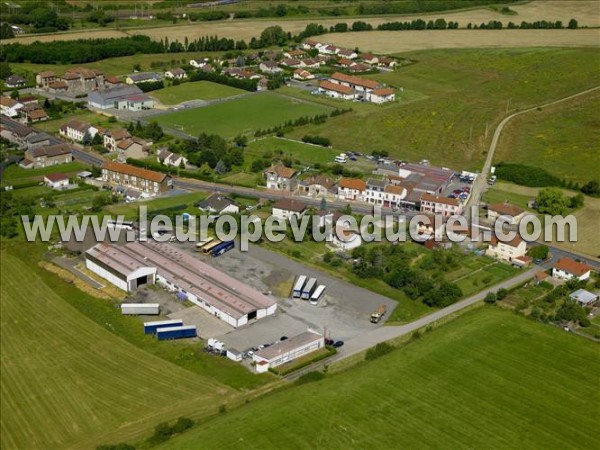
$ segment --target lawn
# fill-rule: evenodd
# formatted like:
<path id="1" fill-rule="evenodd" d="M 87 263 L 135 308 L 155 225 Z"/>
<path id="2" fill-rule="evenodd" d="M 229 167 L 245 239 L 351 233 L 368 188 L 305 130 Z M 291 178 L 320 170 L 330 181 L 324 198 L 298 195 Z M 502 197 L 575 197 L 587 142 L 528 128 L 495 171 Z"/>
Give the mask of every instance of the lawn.
<path id="1" fill-rule="evenodd" d="M 559 329 L 531 321 L 495 307 L 486 307 L 472 311 L 377 360 L 327 377 L 322 381 L 291 388 L 256 401 L 206 423 L 161 446 L 161 450 L 185 449 L 198 447 L 226 449 L 245 447 L 258 448 L 299 448 L 369 448 L 374 449 L 407 448 L 595 448 L 597 442 L 595 430 L 600 417 L 599 361 L 597 344 L 568 334 Z M 227 431 L 244 423 L 244 436 Z M 269 423 L 269 433 L 264 432 L 264 423 Z"/>
<path id="2" fill-rule="evenodd" d="M 457 280 L 456 281 L 456 285 L 461 288 L 464 297 L 466 297 L 476 293 L 488 287 L 501 282 L 518 274 L 520 270 L 508 264 L 497 262 L 495 262 L 471 273 Z"/>
<path id="3" fill-rule="evenodd" d="M 111 321 L 109 313 L 101 324 L 93 321 L 72 306 L 79 301 L 81 308 L 93 308 L 96 302 L 116 318 L 120 318 L 113 305 L 91 298 L 30 262 L 3 251 L 1 276 L 2 312 L 1 338 L 2 342 L 1 376 L 2 448 L 90 448 L 114 435 L 119 437 L 128 428 L 127 438 L 143 433 L 161 420 L 208 410 L 232 394 L 233 390 L 210 376 L 194 373 L 144 351 L 108 331 L 119 324 Z M 141 334 L 139 320 L 133 319 L 130 324 L 137 322 L 137 332 Z M 30 258 L 21 252 L 22 258 Z"/>
<path id="4" fill-rule="evenodd" d="M 536 198 L 534 196 L 530 196 L 518 193 L 511 190 L 510 186 L 505 183 L 498 183 L 486 191 L 483 197 L 484 201 L 489 204 L 503 203 L 508 202 L 531 212 L 534 212 L 528 206 L 529 201 Z"/>
<path id="5" fill-rule="evenodd" d="M 3 178 L 3 185 L 11 184 L 15 185 L 22 184 L 34 181 L 43 181 L 43 176 L 53 173 L 63 173 L 67 175 L 71 175 L 86 169 L 87 166 L 78 162 L 72 162 L 70 163 L 62 164 L 44 168 L 34 169 L 25 169 L 15 165 L 11 165 L 4 171 Z"/>
<path id="6" fill-rule="evenodd" d="M 238 99 L 227 101 L 206 107 L 195 108 L 158 116 L 154 119 L 161 125 L 169 126 L 195 136 L 203 132 L 217 134 L 230 138 L 242 133 L 252 133 L 257 130 L 280 125 L 289 120 L 293 120 L 305 116 L 313 116 L 326 113 L 330 110 L 323 106 L 284 97 L 269 93 L 257 93 L 257 94 Z"/>
<path id="7" fill-rule="evenodd" d="M 193 205 L 197 202 L 204 199 L 209 195 L 205 192 L 194 192 L 177 195 L 172 195 L 145 201 L 141 201 L 127 204 L 123 203 L 106 207 L 105 211 L 112 215 L 124 215 L 126 219 L 136 219 L 139 215 L 139 206 L 146 206 L 148 209 L 148 213 L 152 213 L 153 211 L 176 207 L 182 205 L 186 205 L 186 209 L 182 209 L 180 213 L 186 212 L 193 213 L 199 212 Z"/>
<path id="8" fill-rule="evenodd" d="M 316 163 L 322 164 L 331 163 L 340 152 L 330 148 L 307 144 L 297 141 L 293 141 L 276 137 L 268 137 L 255 140 L 249 143 L 244 152 L 245 156 L 252 160 L 261 158 L 267 153 L 271 154 L 274 156 L 279 154 L 282 158 L 289 157 L 294 161 L 298 161 L 304 165 L 312 165 Z"/>
<path id="9" fill-rule="evenodd" d="M 150 92 L 150 95 L 156 98 L 162 103 L 168 105 L 175 105 L 186 101 L 198 99 L 207 100 L 211 100 L 249 93 L 247 91 L 220 84 L 215 83 L 208 81 L 195 81 L 181 84 L 176 86 L 172 86 Z"/>
<path id="10" fill-rule="evenodd" d="M 369 153 L 374 150 L 387 150 L 393 157 L 413 161 L 429 159 L 431 163 L 455 169 L 481 169 L 495 126 L 509 113 L 569 95 L 600 84 L 600 73 L 596 69 L 600 56 L 599 49 L 577 49 L 540 48 L 536 49 L 467 49 L 416 51 L 396 55 L 417 61 L 393 72 L 369 76 L 396 87 L 421 94 L 410 102 L 396 102 L 391 107 L 375 108 L 368 112 L 349 101 L 347 106 L 355 108 L 354 112 L 330 119 L 326 124 L 308 126 L 290 133 L 290 137 L 299 138 L 306 134 L 317 134 L 330 138 L 334 148 L 351 149 Z M 527 147 L 518 152 L 528 152 Z"/>
<path id="11" fill-rule="evenodd" d="M 119 123 L 113 123 L 109 122 L 109 117 L 86 110 L 78 110 L 77 112 L 61 118 L 38 123 L 35 126 L 41 130 L 49 133 L 58 134 L 60 127 L 66 123 L 73 119 L 77 119 L 95 126 L 99 126 L 103 128 L 114 128 L 119 127 Z M 124 124 L 120 125 L 124 127 Z"/>
<path id="12" fill-rule="evenodd" d="M 600 118 L 597 113 L 600 109 L 600 91 L 594 91 L 594 93 L 538 111 L 516 117 L 505 129 L 494 156 L 494 163 L 503 162 L 519 163 L 544 169 L 561 178 L 583 184 L 593 179 L 598 179 L 598 169 L 600 165 L 600 153 L 597 146 L 600 141 Z"/>

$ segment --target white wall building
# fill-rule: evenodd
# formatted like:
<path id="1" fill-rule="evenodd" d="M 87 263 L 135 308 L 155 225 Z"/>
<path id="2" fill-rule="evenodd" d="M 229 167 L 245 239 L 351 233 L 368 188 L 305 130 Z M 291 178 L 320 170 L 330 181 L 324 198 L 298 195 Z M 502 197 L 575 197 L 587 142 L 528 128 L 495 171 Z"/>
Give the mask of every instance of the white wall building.
<path id="1" fill-rule="evenodd" d="M 557 261 L 552 269 L 552 277 L 557 279 L 570 280 L 575 278 L 582 281 L 590 278 L 592 268 L 586 264 L 578 262 L 564 256 Z"/>
<path id="2" fill-rule="evenodd" d="M 253 360 L 258 373 L 267 372 L 269 368 L 273 368 L 289 362 L 325 347 L 324 337 L 309 329 L 308 331 L 301 334 L 258 351 L 253 356 Z"/>

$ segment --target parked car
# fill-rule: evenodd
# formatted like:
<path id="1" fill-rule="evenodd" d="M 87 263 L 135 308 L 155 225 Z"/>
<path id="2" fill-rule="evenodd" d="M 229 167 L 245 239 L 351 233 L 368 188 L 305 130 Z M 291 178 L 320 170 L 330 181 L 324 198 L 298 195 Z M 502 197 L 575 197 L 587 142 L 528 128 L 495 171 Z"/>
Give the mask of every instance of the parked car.
<path id="1" fill-rule="evenodd" d="M 352 161 L 357 161 L 357 158 L 355 156 L 351 156 L 348 158 Z"/>
<path id="2" fill-rule="evenodd" d="M 536 265 L 538 265 L 543 264 L 544 260 L 539 258 L 538 259 L 534 259 L 536 260 L 534 261 Z"/>
<path id="3" fill-rule="evenodd" d="M 325 341 L 325 345 L 332 345 L 334 344 L 334 340 L 332 339 L 327 339 L 326 337 Z"/>
<path id="4" fill-rule="evenodd" d="M 333 347 L 335 348 L 339 348 L 343 346 L 344 344 L 344 342 L 340 340 L 341 341 L 337 341 L 333 343 Z"/>
<path id="5" fill-rule="evenodd" d="M 288 337 L 286 336 L 281 336 L 280 339 L 280 341 L 284 341 L 288 339 Z"/>

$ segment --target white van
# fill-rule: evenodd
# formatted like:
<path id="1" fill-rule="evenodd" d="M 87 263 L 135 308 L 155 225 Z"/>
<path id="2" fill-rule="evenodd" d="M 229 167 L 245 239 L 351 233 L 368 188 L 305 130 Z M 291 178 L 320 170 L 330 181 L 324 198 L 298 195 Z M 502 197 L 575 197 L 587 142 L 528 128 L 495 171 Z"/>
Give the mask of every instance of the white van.
<path id="1" fill-rule="evenodd" d="M 335 157 L 335 162 L 338 163 L 346 163 L 347 161 L 347 157 L 345 154 L 341 154 Z"/>

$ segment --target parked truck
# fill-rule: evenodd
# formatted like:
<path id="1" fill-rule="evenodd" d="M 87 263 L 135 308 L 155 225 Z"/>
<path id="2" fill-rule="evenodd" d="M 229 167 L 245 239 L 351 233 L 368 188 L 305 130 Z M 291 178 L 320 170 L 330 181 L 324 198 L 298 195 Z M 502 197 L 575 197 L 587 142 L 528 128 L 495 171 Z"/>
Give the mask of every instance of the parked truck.
<path id="1" fill-rule="evenodd" d="M 159 315 L 160 311 L 160 305 L 156 303 L 124 303 L 120 305 L 121 307 L 121 313 L 124 315 Z"/>
<path id="2" fill-rule="evenodd" d="M 165 328 L 179 326 L 183 326 L 183 320 L 179 319 L 175 319 L 171 320 L 158 321 L 148 322 L 144 322 L 144 334 L 156 334 L 157 330 L 161 328 Z"/>
<path id="3" fill-rule="evenodd" d="M 373 323 L 378 323 L 384 315 L 386 313 L 387 309 L 386 305 L 380 305 L 375 312 L 371 314 L 370 318 L 370 322 Z"/>
<path id="4" fill-rule="evenodd" d="M 157 340 L 166 340 L 175 339 L 196 337 L 197 333 L 196 326 L 177 326 L 175 327 L 159 328 L 156 333 Z"/>

